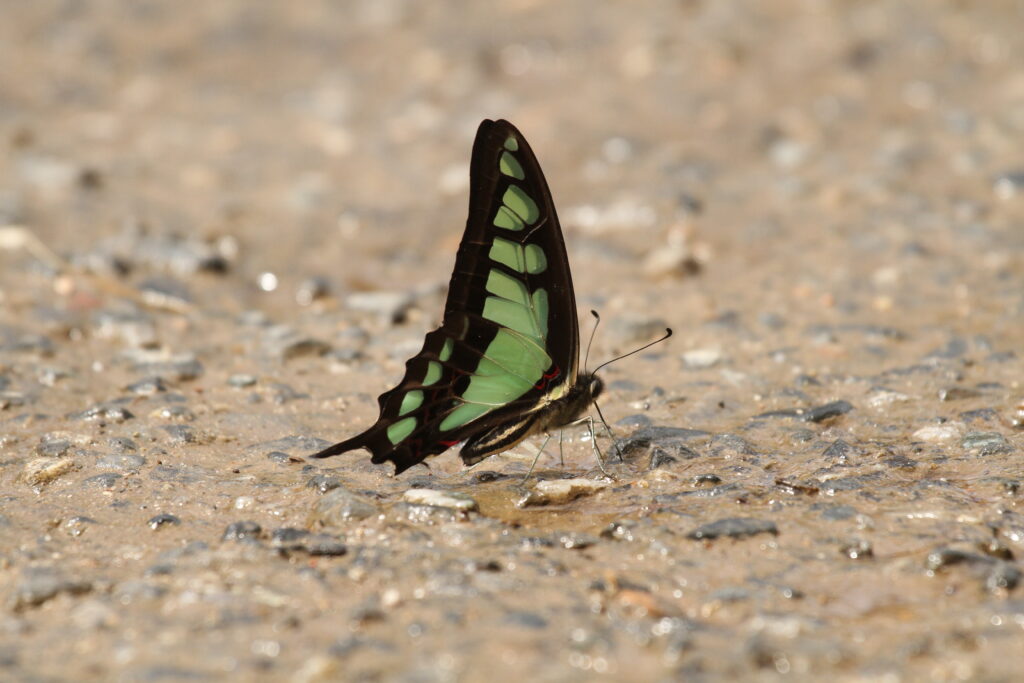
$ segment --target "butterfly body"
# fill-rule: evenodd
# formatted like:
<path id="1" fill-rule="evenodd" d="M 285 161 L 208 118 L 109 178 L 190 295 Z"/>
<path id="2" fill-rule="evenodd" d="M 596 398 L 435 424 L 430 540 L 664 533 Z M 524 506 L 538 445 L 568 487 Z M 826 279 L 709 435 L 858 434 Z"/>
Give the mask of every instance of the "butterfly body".
<path id="1" fill-rule="evenodd" d="M 549 432 L 579 418 L 604 386 L 598 378 L 579 371 L 579 338 L 576 305 L 564 242 L 551 196 L 538 162 L 520 132 L 508 122 L 484 120 L 477 131 L 471 163 L 469 217 L 451 278 L 442 326 L 426 335 L 422 350 L 408 361 L 402 382 L 378 398 L 381 413 L 376 423 L 364 432 L 314 455 L 323 458 L 358 448 L 371 450 L 373 463 L 393 462 L 398 473 L 463 441 L 460 456 L 467 465 L 511 447 L 533 434 Z"/>

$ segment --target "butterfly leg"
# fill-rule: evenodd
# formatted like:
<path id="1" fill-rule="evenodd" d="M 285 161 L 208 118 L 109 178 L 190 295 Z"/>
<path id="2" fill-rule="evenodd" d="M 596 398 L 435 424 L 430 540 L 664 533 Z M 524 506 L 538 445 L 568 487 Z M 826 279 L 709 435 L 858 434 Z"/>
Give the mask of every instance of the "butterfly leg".
<path id="1" fill-rule="evenodd" d="M 614 447 L 620 462 L 624 462 L 624 457 L 620 447 L 614 436 L 614 435 L 599 406 L 595 399 L 594 404 L 600 419 Z"/>
<path id="2" fill-rule="evenodd" d="M 551 437 L 550 433 L 548 433 L 537 454 L 533 460 L 527 473 L 524 477 L 521 485 L 525 485 L 532 474 L 548 442 L 550 441 Z"/>
<path id="3" fill-rule="evenodd" d="M 589 432 L 590 433 L 592 446 L 600 468 L 603 474 L 608 477 L 612 476 L 605 467 L 603 455 L 597 443 L 593 417 L 588 415 L 585 419 L 587 423 Z"/>
<path id="4" fill-rule="evenodd" d="M 564 432 L 562 429 L 559 429 L 559 447 L 560 467 L 564 470 L 564 454 L 563 450 Z"/>

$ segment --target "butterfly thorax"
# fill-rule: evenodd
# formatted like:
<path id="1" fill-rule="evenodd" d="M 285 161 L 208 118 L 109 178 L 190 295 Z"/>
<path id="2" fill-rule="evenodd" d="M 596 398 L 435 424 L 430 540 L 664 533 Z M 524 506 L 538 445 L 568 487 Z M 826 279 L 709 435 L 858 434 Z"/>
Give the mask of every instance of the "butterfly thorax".
<path id="1" fill-rule="evenodd" d="M 553 400 L 539 410 L 540 415 L 535 433 L 546 432 L 563 427 L 583 417 L 590 405 L 604 389 L 603 381 L 595 375 L 584 373 L 579 376 L 576 383 L 571 386 L 564 396 Z"/>
<path id="2" fill-rule="evenodd" d="M 517 419 L 502 422 L 469 438 L 460 451 L 460 458 L 468 465 L 478 462 L 489 455 L 508 449 L 531 436 L 555 431 L 581 418 L 590 405 L 603 389 L 603 382 L 593 374 L 582 373 L 561 396 L 550 392 L 539 401 L 535 407 Z"/>

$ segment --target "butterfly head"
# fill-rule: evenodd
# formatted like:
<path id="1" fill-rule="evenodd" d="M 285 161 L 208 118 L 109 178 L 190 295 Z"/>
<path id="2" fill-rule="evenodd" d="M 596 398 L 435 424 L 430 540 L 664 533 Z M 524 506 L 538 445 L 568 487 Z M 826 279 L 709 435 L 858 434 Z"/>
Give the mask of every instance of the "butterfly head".
<path id="1" fill-rule="evenodd" d="M 595 399 L 603 392 L 604 386 L 603 380 L 595 374 L 591 374 L 582 378 L 585 382 L 586 392 L 591 401 Z"/>

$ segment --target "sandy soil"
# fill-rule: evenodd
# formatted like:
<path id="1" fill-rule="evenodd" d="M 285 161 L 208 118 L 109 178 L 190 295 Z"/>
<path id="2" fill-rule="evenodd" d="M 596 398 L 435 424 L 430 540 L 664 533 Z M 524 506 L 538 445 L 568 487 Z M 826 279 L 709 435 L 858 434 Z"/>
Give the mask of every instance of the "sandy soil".
<path id="1" fill-rule="evenodd" d="M 770 679 L 1014 681 L 1024 666 L 1024 524 L 1021 453 L 1024 448 L 1024 6 L 1019 2 L 866 2 L 407 2 L 40 2 L 4 2 L 0 33 L 0 619 L 0 678 L 7 680 L 589 680 Z M 560 210 L 581 309 L 603 314 L 591 358 L 608 359 L 673 326 L 672 341 L 605 369 L 602 407 L 626 451 L 603 480 L 584 428 L 565 430 L 564 456 L 549 446 L 526 488 L 521 479 L 540 444 L 531 442 L 465 471 L 453 450 L 397 478 L 360 452 L 321 462 L 308 455 L 367 426 L 425 332 L 436 325 L 465 216 L 469 147 L 483 117 L 513 120 L 538 152 Z M 565 479 L 582 480 L 545 500 L 536 490 Z"/>

